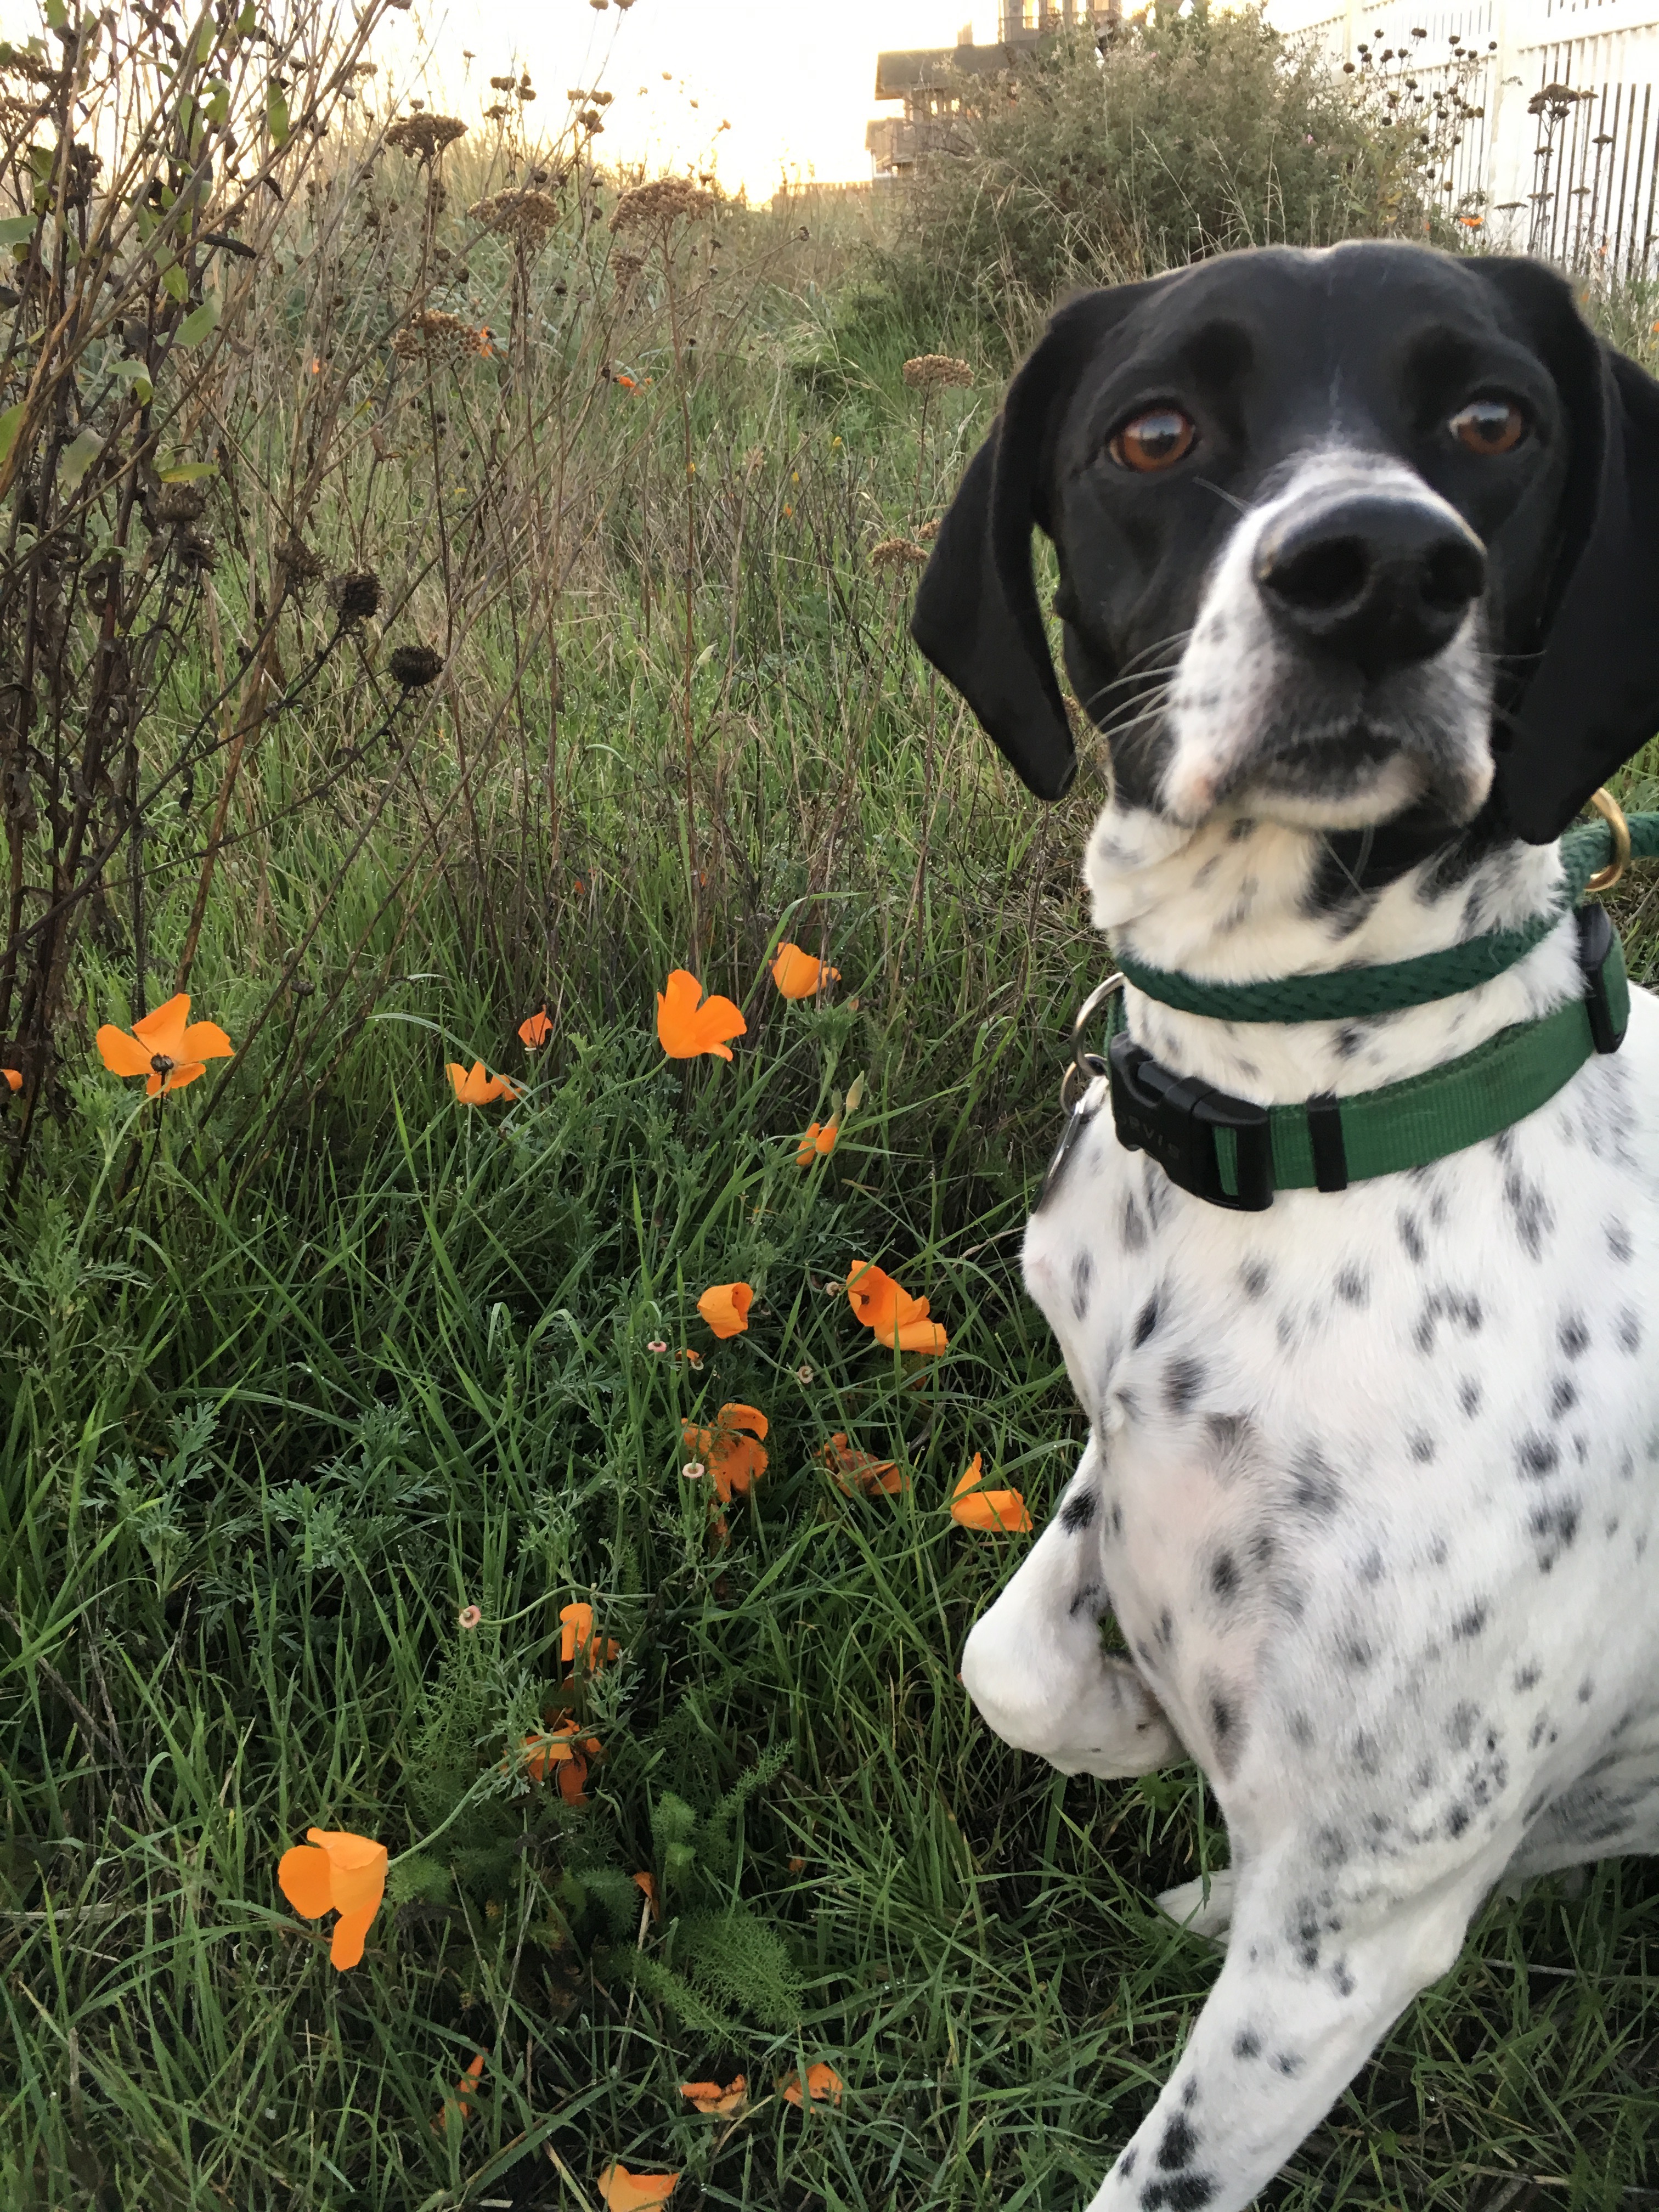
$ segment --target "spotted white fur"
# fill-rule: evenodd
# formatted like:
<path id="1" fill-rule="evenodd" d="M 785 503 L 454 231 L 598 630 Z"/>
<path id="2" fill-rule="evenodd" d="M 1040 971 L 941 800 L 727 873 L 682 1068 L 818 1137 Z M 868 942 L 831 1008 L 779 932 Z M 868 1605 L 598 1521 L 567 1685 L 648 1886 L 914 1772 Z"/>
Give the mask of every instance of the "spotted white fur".
<path id="1" fill-rule="evenodd" d="M 1025 1279 L 1060 1341 L 1091 1437 L 1055 1516 L 967 1644 L 963 1680 L 991 1727 L 1067 1772 L 1129 1776 L 1188 1751 L 1206 1772 L 1227 1819 L 1232 1869 L 1204 1904 L 1191 1890 L 1166 1901 L 1231 1937 L 1218 1980 L 1169 2082 L 1091 2203 L 1091 2212 L 1237 2212 L 1322 2117 L 1413 1996 L 1455 1963 L 1471 1915 L 1496 1883 L 1659 1843 L 1659 1003 L 1638 990 L 1623 1050 L 1590 1061 L 1552 1102 L 1498 1138 L 1403 1176 L 1278 1196 L 1265 1213 L 1230 1213 L 1188 1195 L 1116 1140 L 1109 1109 L 1096 1111 L 1026 1232 Z M 1334 911 L 1309 896 L 1322 847 L 1316 830 L 1250 813 L 1244 796 L 1190 823 L 1109 805 L 1092 833 L 1085 865 L 1097 921 L 1146 963 L 1231 981 L 1384 962 L 1438 948 L 1547 908 L 1559 894 L 1557 848 L 1504 846 L 1454 879 L 1433 860 Z M 1566 921 L 1508 975 L 1443 1003 L 1364 1022 L 1245 1026 L 1176 1013 L 1128 993 L 1130 1030 L 1164 1062 L 1264 1103 L 1367 1090 L 1443 1061 L 1580 988 L 1572 925 Z M 1178 722 L 1209 678 L 1182 672 L 1170 790 L 1237 780 L 1237 732 Z M 1441 762 L 1465 757 L 1462 691 L 1449 684 Z M 1100 1616 L 1115 1614 L 1130 1656 L 1103 1653 Z"/>

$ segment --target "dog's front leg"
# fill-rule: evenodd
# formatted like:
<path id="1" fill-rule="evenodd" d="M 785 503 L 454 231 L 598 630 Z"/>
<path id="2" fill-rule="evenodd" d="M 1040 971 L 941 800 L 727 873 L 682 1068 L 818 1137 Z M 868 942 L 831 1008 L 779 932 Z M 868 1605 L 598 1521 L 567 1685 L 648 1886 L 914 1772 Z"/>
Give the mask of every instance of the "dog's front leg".
<path id="1" fill-rule="evenodd" d="M 1103 1651 L 1098 1620 L 1108 1607 L 1101 1567 L 1094 1447 L 1091 1441 L 1063 1505 L 1004 1591 L 969 1632 L 962 1662 L 962 1680 L 988 1727 L 1014 1747 L 1036 1753 L 1066 1773 L 1085 1772 L 1103 1778 L 1138 1775 L 1186 1756 L 1158 1705 L 1132 1665 Z"/>
<path id="2" fill-rule="evenodd" d="M 1242 2212 L 1327 2112 L 1412 1997 L 1454 1964 L 1470 1916 L 1491 1885 L 1497 1862 L 1456 1871 L 1425 1894 L 1349 1911 L 1309 1863 L 1267 1864 L 1250 1859 L 1240 1875 L 1228 1957 L 1170 2081 L 1087 2209 L 1097 2212 Z"/>

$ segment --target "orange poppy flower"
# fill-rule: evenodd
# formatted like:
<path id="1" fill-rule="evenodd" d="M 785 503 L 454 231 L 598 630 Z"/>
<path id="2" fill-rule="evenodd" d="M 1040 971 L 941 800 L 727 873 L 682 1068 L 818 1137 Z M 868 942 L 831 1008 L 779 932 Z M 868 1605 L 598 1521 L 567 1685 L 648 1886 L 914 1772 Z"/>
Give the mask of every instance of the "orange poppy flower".
<path id="1" fill-rule="evenodd" d="M 471 2107 L 465 2093 L 470 2088 L 476 2088 L 485 2068 L 487 2054 L 478 2053 L 470 2062 L 460 2080 L 456 2083 L 453 2100 L 447 2099 L 443 2106 L 432 2122 L 434 2133 L 442 2133 L 454 2118 L 462 2124 L 471 2116 Z"/>
<path id="2" fill-rule="evenodd" d="M 680 2178 L 680 2174 L 635 2175 L 617 2161 L 602 2168 L 597 2181 L 599 2194 L 608 2212 L 647 2212 L 647 2209 L 666 2203 Z"/>
<path id="3" fill-rule="evenodd" d="M 106 1068 L 122 1077 L 147 1075 L 146 1095 L 151 1097 L 185 1086 L 204 1073 L 207 1059 L 233 1055 L 234 1048 L 222 1030 L 212 1023 L 188 1024 L 191 996 L 180 993 L 134 1024 L 131 1035 L 106 1023 L 97 1030 L 95 1042 Z"/>
<path id="4" fill-rule="evenodd" d="M 834 2069 L 824 2062 L 817 2062 L 807 2069 L 805 2081 L 805 2094 L 815 2102 L 827 2100 L 839 2106 L 844 2085 Z M 786 2101 L 799 2107 L 804 2105 L 802 2084 L 799 2074 L 779 2084 Z"/>
<path id="5" fill-rule="evenodd" d="M 740 2074 L 724 2089 L 716 2081 L 679 2084 L 679 2094 L 691 2102 L 698 2112 L 704 2114 L 729 2114 L 739 2109 L 744 2100 L 747 2077 Z"/>
<path id="6" fill-rule="evenodd" d="M 840 980 L 840 970 L 823 963 L 791 941 L 781 945 L 770 970 L 776 988 L 786 999 L 793 1000 L 811 997 L 817 993 L 821 981 Z"/>
<path id="7" fill-rule="evenodd" d="M 696 977 L 682 969 L 671 972 L 664 991 L 657 994 L 659 1037 L 666 1055 L 681 1060 L 713 1053 L 731 1062 L 733 1056 L 726 1039 L 746 1033 L 747 1024 L 740 1010 L 729 999 L 714 994 L 701 1003 L 702 987 Z"/>
<path id="8" fill-rule="evenodd" d="M 726 1340 L 747 1330 L 748 1315 L 754 1295 L 752 1288 L 747 1282 L 738 1281 L 709 1287 L 699 1297 L 696 1309 L 718 1339 Z"/>
<path id="9" fill-rule="evenodd" d="M 550 1015 L 544 1007 L 526 1018 L 519 1026 L 517 1034 L 527 1048 L 536 1049 L 544 1043 L 551 1034 L 553 1026 Z"/>
<path id="10" fill-rule="evenodd" d="M 552 1717 L 555 1722 L 541 1733 L 525 1737 L 522 1746 L 526 1771 L 540 1783 L 555 1775 L 562 1798 L 571 1806 L 583 1806 L 589 1802 L 584 1793 L 589 1759 L 599 1757 L 601 1748 L 598 1738 L 578 1732 L 562 1714 Z"/>
<path id="11" fill-rule="evenodd" d="M 928 1300 L 914 1298 L 874 1263 L 855 1261 L 848 1270 L 848 1299 L 860 1321 L 872 1328 L 878 1341 L 899 1350 L 939 1353 L 949 1342 L 942 1325 L 928 1320 Z"/>
<path id="12" fill-rule="evenodd" d="M 810 1122 L 798 1149 L 796 1164 L 802 1167 L 809 1166 L 815 1157 L 827 1156 L 834 1151 L 839 1136 L 839 1119 L 833 1118 L 822 1127 L 816 1120 Z"/>
<path id="13" fill-rule="evenodd" d="M 620 1656 L 622 1647 L 613 1639 L 595 1638 L 593 1628 L 593 1607 L 584 1602 L 575 1602 L 561 1608 L 561 1660 L 567 1666 L 573 1665 L 579 1650 L 586 1650 L 588 1672 L 593 1672 Z"/>
<path id="14" fill-rule="evenodd" d="M 964 1527 L 1003 1532 L 1028 1531 L 1034 1524 L 1019 1492 L 1009 1488 L 979 1489 L 982 1478 L 982 1455 L 977 1452 L 955 1488 L 950 1509 L 952 1519 Z"/>
<path id="15" fill-rule="evenodd" d="M 894 1462 L 877 1461 L 860 1449 L 850 1446 L 845 1432 L 836 1432 L 821 1449 L 821 1455 L 838 1490 L 851 1497 L 855 1488 L 872 1498 L 879 1492 L 895 1496 L 908 1490 L 908 1479 Z"/>
<path id="16" fill-rule="evenodd" d="M 720 1407 L 714 1427 L 703 1429 L 689 1421 L 684 1424 L 684 1438 L 689 1457 L 704 1462 L 721 1504 L 729 1502 L 734 1494 L 746 1494 L 752 1482 L 764 1474 L 769 1460 L 760 1442 L 769 1430 L 767 1417 L 757 1408 L 740 1403 L 729 1403 Z"/>
<path id="17" fill-rule="evenodd" d="M 446 1063 L 446 1069 L 459 1103 L 469 1107 L 482 1107 L 500 1099 L 516 1100 L 520 1095 L 519 1087 L 502 1076 L 489 1077 L 482 1060 L 475 1060 L 471 1070 L 466 1072 L 459 1063 Z"/>
<path id="18" fill-rule="evenodd" d="M 633 1874 L 632 1881 L 641 1891 L 647 1901 L 651 1917 L 653 1920 L 661 1917 L 655 1875 L 647 1870 Z"/>
<path id="19" fill-rule="evenodd" d="M 10 1068 L 0 1069 L 0 1079 L 3 1079 L 9 1091 L 15 1094 L 21 1091 L 22 1081 L 22 1076 L 20 1071 Z"/>
<path id="20" fill-rule="evenodd" d="M 304 1917 L 317 1918 L 331 1909 L 338 1914 L 331 1935 L 330 1959 L 336 1970 L 343 1971 L 357 1965 L 362 1957 L 366 1935 L 383 1898 L 388 1863 L 386 1846 L 353 1832 L 327 1832 L 310 1827 L 307 1844 L 291 1848 L 282 1856 L 277 1870 L 279 1886 L 286 1899 Z"/>

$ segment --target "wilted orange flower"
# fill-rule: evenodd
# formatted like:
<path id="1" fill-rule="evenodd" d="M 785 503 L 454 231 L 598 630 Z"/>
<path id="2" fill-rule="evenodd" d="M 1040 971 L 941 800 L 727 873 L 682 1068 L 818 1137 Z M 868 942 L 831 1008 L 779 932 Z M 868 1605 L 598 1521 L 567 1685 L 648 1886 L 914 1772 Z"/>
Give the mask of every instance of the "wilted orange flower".
<path id="1" fill-rule="evenodd" d="M 471 2106 L 465 2093 L 470 2088 L 476 2088 L 485 2068 L 487 2054 L 480 2052 L 474 2057 L 456 2084 L 453 2100 L 447 2099 L 432 2123 L 434 2133 L 443 2133 L 453 2119 L 464 2123 L 471 2116 Z"/>
<path id="2" fill-rule="evenodd" d="M 738 1281 L 709 1287 L 698 1297 L 697 1310 L 716 1336 L 724 1340 L 747 1330 L 748 1315 L 754 1295 L 752 1288 L 747 1282 Z"/>
<path id="3" fill-rule="evenodd" d="M 950 1509 L 952 1519 L 963 1527 L 1004 1532 L 1028 1531 L 1034 1524 L 1019 1492 L 1009 1488 L 985 1489 L 977 1487 L 982 1480 L 982 1455 L 977 1452 L 955 1488 Z"/>
<path id="4" fill-rule="evenodd" d="M 940 1352 L 949 1341 L 943 1326 L 928 1319 L 928 1300 L 913 1298 L 891 1278 L 872 1262 L 854 1262 L 847 1278 L 849 1301 L 860 1321 L 872 1328 L 878 1341 L 902 1351 Z"/>
<path id="5" fill-rule="evenodd" d="M 652 1919 L 659 1918 L 660 1911 L 655 1875 L 647 1870 L 635 1873 L 631 1878 L 635 1886 L 640 1887 L 647 1901 Z"/>
<path id="6" fill-rule="evenodd" d="M 838 1140 L 839 1121 L 833 1117 L 827 1124 L 822 1125 L 816 1120 L 810 1122 L 798 1149 L 797 1164 L 802 1167 L 809 1166 L 816 1156 L 827 1156 L 833 1152 Z"/>
<path id="7" fill-rule="evenodd" d="M 594 1637 L 592 1606 L 579 1601 L 564 1606 L 560 1611 L 562 1662 L 569 1667 L 574 1662 L 579 1650 L 586 1650 L 587 1668 L 591 1673 L 621 1656 L 621 1647 L 615 1640 Z"/>
<path id="8" fill-rule="evenodd" d="M 740 1010 L 729 999 L 714 994 L 702 1001 L 702 987 L 696 977 L 682 969 L 671 972 L 663 992 L 657 994 L 658 1034 L 664 1050 L 670 1057 L 684 1059 L 713 1053 L 731 1062 L 733 1056 L 726 1039 L 746 1033 L 747 1024 Z"/>
<path id="9" fill-rule="evenodd" d="M 552 1031 L 551 1018 L 545 1008 L 541 1008 L 525 1019 L 518 1027 L 518 1035 L 527 1048 L 535 1049 L 546 1042 Z"/>
<path id="10" fill-rule="evenodd" d="M 746 2077 L 739 2073 L 725 2089 L 715 2081 L 679 2084 L 679 2094 L 690 2100 L 701 2114 L 729 2114 L 738 2110 L 744 2100 Z"/>
<path id="11" fill-rule="evenodd" d="M 768 1435 L 769 1419 L 758 1408 L 736 1402 L 721 1406 L 713 1428 L 702 1428 L 689 1421 L 684 1424 L 684 1439 L 689 1455 L 705 1463 L 720 1502 L 727 1503 L 734 1494 L 746 1494 L 751 1484 L 765 1472 L 769 1459 L 759 1441 Z"/>
<path id="12" fill-rule="evenodd" d="M 289 1849 L 278 1862 L 278 1883 L 286 1899 L 304 1917 L 317 1918 L 331 1909 L 338 1912 L 331 1941 L 331 1962 L 340 1972 L 356 1966 L 362 1957 L 366 1935 L 383 1898 L 388 1863 L 386 1846 L 353 1832 L 327 1832 L 310 1827 L 307 1844 Z"/>
<path id="13" fill-rule="evenodd" d="M 599 1740 L 571 1726 L 565 1713 L 552 1714 L 550 1724 L 543 1732 L 525 1737 L 522 1747 L 526 1771 L 539 1783 L 555 1774 L 563 1802 L 576 1807 L 587 1804 L 585 1788 L 589 1760 L 600 1755 Z"/>
<path id="14" fill-rule="evenodd" d="M 820 962 L 792 942 L 785 942 L 780 947 L 771 968 L 772 977 L 781 995 L 791 1000 L 809 998 L 817 992 L 821 980 L 839 980 L 840 971 Z"/>
<path id="15" fill-rule="evenodd" d="M 868 1497 L 874 1497 L 878 1492 L 895 1496 L 909 1489 L 908 1480 L 894 1462 L 878 1461 L 859 1449 L 850 1445 L 845 1432 L 836 1432 L 821 1449 L 821 1455 L 837 1488 L 848 1497 L 854 1494 L 854 1486 Z"/>
<path id="16" fill-rule="evenodd" d="M 814 2101 L 828 2100 L 837 2105 L 841 2102 L 843 2087 L 841 2078 L 827 2063 L 819 2062 L 808 2068 L 805 2076 L 805 2095 Z M 786 2101 L 799 2107 L 804 2103 L 801 2079 L 798 2075 L 779 2084 Z"/>
<path id="17" fill-rule="evenodd" d="M 647 2209 L 667 2203 L 681 2174 L 635 2175 L 616 2161 L 602 2169 L 596 2181 L 600 2198 L 610 2212 L 647 2212 Z"/>
<path id="18" fill-rule="evenodd" d="M 181 993 L 134 1024 L 131 1035 L 106 1023 L 96 1033 L 95 1043 L 107 1069 L 123 1077 L 147 1075 L 146 1095 L 151 1097 L 185 1086 L 204 1073 L 207 1059 L 233 1055 L 234 1048 L 222 1030 L 212 1023 L 188 1024 L 191 996 Z"/>
<path id="19" fill-rule="evenodd" d="M 446 1063 L 446 1069 L 459 1103 L 469 1107 L 482 1107 L 500 1099 L 516 1100 L 520 1094 L 518 1087 L 503 1076 L 489 1077 L 482 1060 L 476 1060 L 469 1072 L 457 1063 Z"/>

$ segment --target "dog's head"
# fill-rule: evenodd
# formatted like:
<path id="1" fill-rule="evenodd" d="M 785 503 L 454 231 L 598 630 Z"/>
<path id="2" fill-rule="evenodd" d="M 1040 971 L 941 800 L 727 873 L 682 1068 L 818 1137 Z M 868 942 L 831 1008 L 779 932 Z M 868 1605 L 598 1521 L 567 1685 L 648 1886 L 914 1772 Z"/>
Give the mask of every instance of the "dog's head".
<path id="1" fill-rule="evenodd" d="M 1017 377 L 945 520 L 917 597 L 912 632 L 1037 795 L 1060 797 L 1075 773 L 1074 751 L 1033 585 L 1031 530 L 1042 528 L 1056 546 L 1066 666 L 1079 701 L 1108 737 L 1120 799 L 1194 827 L 1218 809 L 1333 831 L 1398 822 L 1431 845 L 1477 817 L 1535 843 L 1553 839 L 1601 780 L 1659 728 L 1659 384 L 1600 343 L 1578 315 L 1569 285 L 1539 264 L 1364 242 L 1320 252 L 1275 248 L 1227 256 L 1154 281 L 1087 295 L 1060 311 Z"/>

